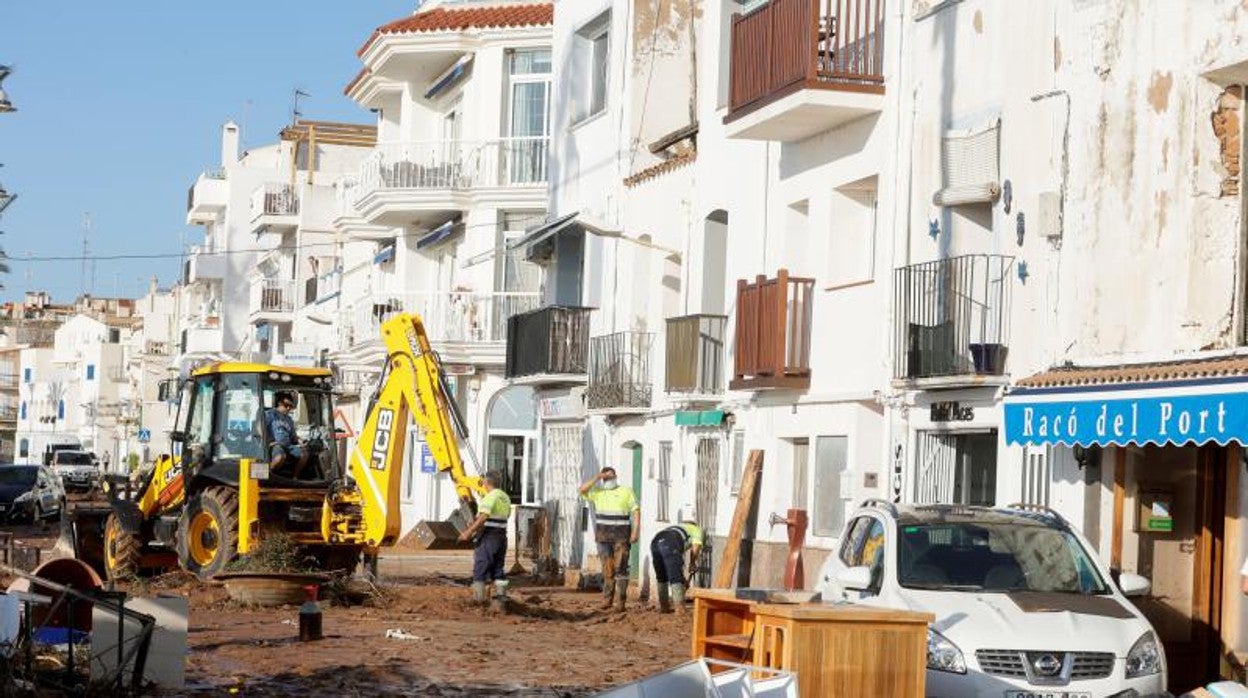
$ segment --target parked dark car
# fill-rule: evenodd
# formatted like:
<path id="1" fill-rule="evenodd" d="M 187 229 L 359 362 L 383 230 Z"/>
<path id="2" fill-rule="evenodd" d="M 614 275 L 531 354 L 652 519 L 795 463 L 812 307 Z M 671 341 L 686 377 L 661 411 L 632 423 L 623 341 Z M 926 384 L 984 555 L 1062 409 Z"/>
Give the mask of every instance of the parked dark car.
<path id="1" fill-rule="evenodd" d="M 61 514 L 64 509 L 65 493 L 57 477 L 47 467 L 38 465 L 11 465 L 0 465 L 0 522 L 32 522 Z"/>

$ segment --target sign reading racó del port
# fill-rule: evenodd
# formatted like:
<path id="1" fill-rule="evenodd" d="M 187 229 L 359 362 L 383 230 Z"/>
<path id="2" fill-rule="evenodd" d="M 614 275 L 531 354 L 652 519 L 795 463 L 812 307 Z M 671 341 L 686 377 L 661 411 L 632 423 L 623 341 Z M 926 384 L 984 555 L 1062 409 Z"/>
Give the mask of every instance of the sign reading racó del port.
<path id="1" fill-rule="evenodd" d="M 1174 444 L 1237 441 L 1248 444 L 1248 391 L 1242 391 L 1202 394 L 1168 394 L 1151 391 L 1142 396 L 1126 390 L 1118 395 L 1105 392 L 1088 393 L 1085 399 L 1078 393 L 1059 394 L 1060 400 L 1048 396 L 1012 395 L 1005 402 L 1005 427 L 1007 442 L 1022 444 L 1108 445 L 1113 444 Z"/>

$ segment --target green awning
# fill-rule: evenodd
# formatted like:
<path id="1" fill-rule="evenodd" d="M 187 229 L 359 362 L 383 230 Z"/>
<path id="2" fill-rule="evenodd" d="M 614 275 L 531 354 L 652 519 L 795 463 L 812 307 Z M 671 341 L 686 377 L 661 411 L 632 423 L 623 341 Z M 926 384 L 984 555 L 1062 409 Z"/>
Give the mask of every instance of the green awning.
<path id="1" fill-rule="evenodd" d="M 721 410 L 707 410 L 705 411 L 677 411 L 675 414 L 675 424 L 678 426 L 697 427 L 702 426 L 718 426 L 722 424 L 725 413 Z"/>

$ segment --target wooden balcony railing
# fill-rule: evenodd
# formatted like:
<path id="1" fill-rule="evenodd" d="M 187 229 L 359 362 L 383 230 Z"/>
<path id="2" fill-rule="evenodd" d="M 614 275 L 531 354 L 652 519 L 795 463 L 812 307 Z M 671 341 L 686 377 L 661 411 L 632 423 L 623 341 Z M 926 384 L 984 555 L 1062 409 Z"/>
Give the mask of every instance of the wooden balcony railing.
<path id="1" fill-rule="evenodd" d="M 666 348 L 666 392 L 671 393 L 714 396 L 724 391 L 724 346 L 727 317 L 720 315 L 692 315 L 667 319 Z"/>
<path id="2" fill-rule="evenodd" d="M 750 390 L 772 388 L 804 389 L 810 386 L 810 344 L 813 303 L 813 279 L 790 277 L 786 269 L 780 269 L 776 278 L 769 279 L 760 275 L 753 284 L 739 279 L 737 292 L 734 375 L 729 387 L 734 390 Z"/>
<path id="3" fill-rule="evenodd" d="M 771 0 L 751 13 L 733 17 L 730 63 L 730 119 L 799 89 L 827 89 L 883 93 L 883 44 L 884 0 Z"/>
<path id="4" fill-rule="evenodd" d="M 586 399 L 588 408 L 598 410 L 646 410 L 651 405 L 652 391 L 650 376 L 650 356 L 653 334 L 641 332 L 619 332 L 592 338 L 590 350 L 590 363 Z"/>
<path id="5" fill-rule="evenodd" d="M 894 277 L 896 324 L 894 331 L 894 378 L 909 379 L 969 375 L 1001 375 L 1005 373 L 1009 339 L 1010 279 L 1014 258 L 995 255 L 966 255 L 897 268 Z"/>
<path id="6" fill-rule="evenodd" d="M 558 306 L 548 306 L 537 310 L 512 316 L 507 321 L 507 337 L 505 375 L 509 378 L 544 375 L 583 375 L 587 373 L 589 340 L 589 308 Z"/>

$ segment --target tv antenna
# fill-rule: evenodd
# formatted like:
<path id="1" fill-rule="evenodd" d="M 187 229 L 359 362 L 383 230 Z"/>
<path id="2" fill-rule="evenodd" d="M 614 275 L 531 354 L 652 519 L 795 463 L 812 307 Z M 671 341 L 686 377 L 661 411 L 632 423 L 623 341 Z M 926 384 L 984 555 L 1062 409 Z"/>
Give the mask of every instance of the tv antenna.
<path id="1" fill-rule="evenodd" d="M 91 295 L 93 292 L 95 267 L 93 262 L 89 260 L 90 252 L 90 241 L 92 226 L 91 216 L 89 212 L 83 213 L 82 236 L 82 258 L 80 271 L 83 283 L 83 291 L 84 295 Z"/>
<path id="2" fill-rule="evenodd" d="M 292 125 L 298 121 L 302 116 L 299 103 L 301 97 L 310 97 L 311 95 L 298 88 L 294 88 L 292 96 L 292 116 L 291 121 Z"/>

